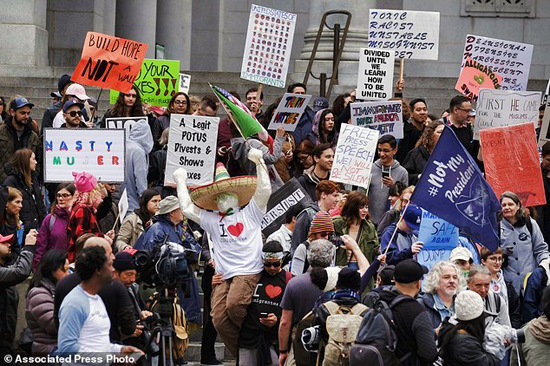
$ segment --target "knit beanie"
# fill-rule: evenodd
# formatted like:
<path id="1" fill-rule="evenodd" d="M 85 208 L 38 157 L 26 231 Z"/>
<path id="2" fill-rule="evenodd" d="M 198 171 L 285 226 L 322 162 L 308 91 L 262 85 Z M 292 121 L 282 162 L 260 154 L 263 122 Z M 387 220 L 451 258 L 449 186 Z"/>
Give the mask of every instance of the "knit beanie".
<path id="1" fill-rule="evenodd" d="M 136 269 L 133 259 L 133 255 L 130 253 L 126 251 L 122 251 L 117 253 L 113 262 L 113 266 L 115 270 L 119 271 L 132 270 Z"/>
<path id="2" fill-rule="evenodd" d="M 91 174 L 85 172 L 79 173 L 76 172 L 72 172 L 74 179 L 74 183 L 78 192 L 82 193 L 89 192 L 97 185 L 97 179 Z"/>
<path id="3" fill-rule="evenodd" d="M 484 304 L 483 300 L 479 294 L 470 290 L 465 290 L 458 294 L 455 300 L 455 305 L 456 315 L 459 320 L 466 321 L 472 320 L 477 318 L 483 314 L 484 310 Z"/>
<path id="4" fill-rule="evenodd" d="M 341 270 L 338 275 L 338 280 L 336 286 L 339 289 L 348 289 L 356 291 L 359 291 L 361 284 L 361 277 L 358 271 L 347 267 Z"/>
<path id="5" fill-rule="evenodd" d="M 313 218 L 309 231 L 309 234 L 319 233 L 326 232 L 334 232 L 334 226 L 331 218 L 328 212 L 319 211 Z"/>

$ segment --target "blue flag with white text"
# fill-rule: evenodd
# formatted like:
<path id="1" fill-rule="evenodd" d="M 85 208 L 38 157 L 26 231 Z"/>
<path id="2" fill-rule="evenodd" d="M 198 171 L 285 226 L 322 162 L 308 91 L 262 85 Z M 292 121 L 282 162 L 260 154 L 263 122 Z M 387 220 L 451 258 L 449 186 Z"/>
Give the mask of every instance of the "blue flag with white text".
<path id="1" fill-rule="evenodd" d="M 445 220 L 461 229 L 473 239 L 493 252 L 499 245 L 497 215 L 501 208 L 499 201 L 489 184 L 484 178 L 476 163 L 449 127 L 445 127 L 434 150 L 431 155 L 411 198 L 412 202 Z"/>

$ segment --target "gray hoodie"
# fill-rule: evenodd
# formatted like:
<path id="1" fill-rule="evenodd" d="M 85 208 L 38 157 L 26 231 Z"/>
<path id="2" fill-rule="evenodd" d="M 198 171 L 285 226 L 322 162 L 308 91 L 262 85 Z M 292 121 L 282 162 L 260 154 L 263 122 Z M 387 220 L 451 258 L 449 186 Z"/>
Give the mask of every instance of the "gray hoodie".
<path id="1" fill-rule="evenodd" d="M 369 201 L 369 213 L 373 222 L 377 225 L 385 212 L 389 210 L 389 204 L 388 200 L 389 196 L 389 187 L 388 187 L 382 183 L 382 164 L 379 158 L 373 165 L 371 175 L 371 180 L 368 193 Z M 390 174 L 394 182 L 400 181 L 401 182 L 408 186 L 408 173 L 406 169 L 400 165 L 398 161 L 394 160 L 392 167 L 384 167 L 385 171 L 389 170 Z"/>

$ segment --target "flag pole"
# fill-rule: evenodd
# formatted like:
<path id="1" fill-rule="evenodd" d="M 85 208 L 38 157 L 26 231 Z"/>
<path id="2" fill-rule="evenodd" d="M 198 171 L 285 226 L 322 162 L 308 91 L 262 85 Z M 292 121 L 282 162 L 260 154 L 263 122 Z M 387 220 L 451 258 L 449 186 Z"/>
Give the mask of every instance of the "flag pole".
<path id="1" fill-rule="evenodd" d="M 233 116 L 231 112 L 226 108 L 225 103 L 221 100 L 217 94 L 217 93 L 214 92 L 214 94 L 226 112 L 230 120 L 235 126 L 243 138 L 246 142 L 246 139 L 239 126 L 235 121 Z M 210 85 L 211 90 L 213 90 L 212 84 L 208 83 L 209 87 Z"/>
<path id="2" fill-rule="evenodd" d="M 383 254 L 386 255 L 390 247 L 397 232 L 399 225 L 403 219 L 404 215 L 405 214 L 408 207 L 409 207 L 410 201 L 409 202 L 405 207 L 400 215 L 399 219 L 397 223 L 393 233 L 387 246 Z"/>
<path id="3" fill-rule="evenodd" d="M 403 80 L 404 63 L 404 59 L 402 58 L 400 58 L 400 62 L 399 75 L 399 82 L 400 84 Z"/>
<path id="4" fill-rule="evenodd" d="M 258 83 L 258 86 L 256 96 L 256 101 L 258 105 L 258 107 L 260 106 L 261 96 L 263 88 L 263 84 L 262 83 Z"/>

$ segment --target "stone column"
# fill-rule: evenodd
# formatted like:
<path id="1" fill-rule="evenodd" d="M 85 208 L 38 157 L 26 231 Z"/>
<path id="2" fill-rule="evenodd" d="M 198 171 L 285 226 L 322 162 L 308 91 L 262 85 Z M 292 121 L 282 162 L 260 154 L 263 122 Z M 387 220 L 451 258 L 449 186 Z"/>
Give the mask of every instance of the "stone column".
<path id="1" fill-rule="evenodd" d="M 190 63 L 192 31 L 192 0 L 163 0 L 158 2 L 156 32 L 156 38 L 158 43 L 165 45 L 165 55 L 166 59 L 175 60 L 180 60 L 180 70 L 190 70 Z"/>
<path id="2" fill-rule="evenodd" d="M 155 58 L 156 31 L 157 13 L 157 0 L 117 0 L 116 7 L 116 36 L 148 44 L 148 49 L 146 55 L 147 58 Z"/>

